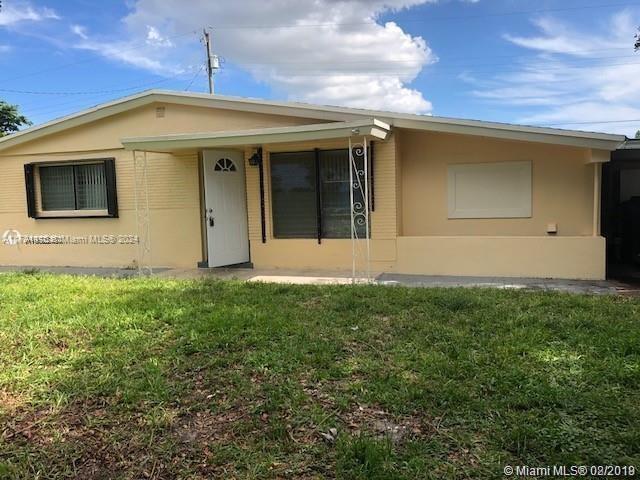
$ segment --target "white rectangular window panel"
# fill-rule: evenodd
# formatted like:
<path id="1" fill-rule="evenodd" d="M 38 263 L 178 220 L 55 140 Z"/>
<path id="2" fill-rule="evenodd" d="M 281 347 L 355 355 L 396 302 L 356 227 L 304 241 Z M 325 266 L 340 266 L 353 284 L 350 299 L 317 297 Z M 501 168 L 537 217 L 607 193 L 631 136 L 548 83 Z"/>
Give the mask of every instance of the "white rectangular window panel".
<path id="1" fill-rule="evenodd" d="M 530 161 L 515 162 L 483 163 L 450 165 L 448 169 L 448 217 L 453 219 L 458 218 L 524 218 L 531 217 L 532 209 L 532 166 Z"/>

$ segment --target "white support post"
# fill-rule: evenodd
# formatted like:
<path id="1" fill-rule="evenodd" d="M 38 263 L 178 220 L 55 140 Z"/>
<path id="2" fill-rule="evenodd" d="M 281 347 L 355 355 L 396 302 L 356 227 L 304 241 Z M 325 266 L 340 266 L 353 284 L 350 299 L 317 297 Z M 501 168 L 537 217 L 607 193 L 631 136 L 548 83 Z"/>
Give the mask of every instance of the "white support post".
<path id="1" fill-rule="evenodd" d="M 147 152 L 133 151 L 134 183 L 134 193 L 138 242 L 137 246 L 138 256 L 138 271 L 140 275 L 146 274 L 152 275 L 151 256 L 150 222 L 148 193 L 147 170 Z"/>

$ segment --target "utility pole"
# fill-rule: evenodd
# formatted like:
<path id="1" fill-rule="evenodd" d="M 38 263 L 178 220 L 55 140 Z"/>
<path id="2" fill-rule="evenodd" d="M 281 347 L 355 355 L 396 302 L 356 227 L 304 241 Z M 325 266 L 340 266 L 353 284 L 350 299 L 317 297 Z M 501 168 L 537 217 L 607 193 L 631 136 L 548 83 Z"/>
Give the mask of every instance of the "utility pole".
<path id="1" fill-rule="evenodd" d="M 211 50 L 211 44 L 210 35 L 208 31 L 203 28 L 204 42 L 206 53 L 207 62 L 206 64 L 208 77 L 209 89 L 209 93 L 212 94 L 214 93 L 214 81 L 213 77 L 215 73 L 219 68 L 219 60 L 217 55 L 212 55 Z"/>

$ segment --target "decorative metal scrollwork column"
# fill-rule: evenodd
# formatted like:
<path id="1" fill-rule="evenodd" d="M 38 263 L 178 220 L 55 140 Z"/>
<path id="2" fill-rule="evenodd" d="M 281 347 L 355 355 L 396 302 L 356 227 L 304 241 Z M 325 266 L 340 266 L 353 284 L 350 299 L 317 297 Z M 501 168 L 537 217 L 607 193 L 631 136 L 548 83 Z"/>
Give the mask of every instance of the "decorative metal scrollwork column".
<path id="1" fill-rule="evenodd" d="M 350 165 L 349 176 L 351 186 L 350 191 L 351 237 L 352 243 L 352 284 L 363 277 L 366 282 L 371 281 L 370 262 L 370 226 L 368 156 L 368 149 L 366 137 L 363 138 L 361 143 L 353 143 L 349 137 L 349 161 Z M 357 273 L 361 268 L 361 275 Z"/>

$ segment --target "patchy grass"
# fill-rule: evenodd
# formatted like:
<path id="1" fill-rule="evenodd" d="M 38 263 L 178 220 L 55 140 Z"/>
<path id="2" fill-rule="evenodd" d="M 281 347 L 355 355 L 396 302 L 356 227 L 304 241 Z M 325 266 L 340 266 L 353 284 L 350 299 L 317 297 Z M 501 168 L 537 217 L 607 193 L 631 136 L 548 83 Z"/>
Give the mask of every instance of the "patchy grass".
<path id="1" fill-rule="evenodd" d="M 356 479 L 501 478 L 503 465 L 640 465 L 640 301 L 626 298 L 468 289 L 411 289 L 368 286 L 321 287 L 145 279 L 121 280 L 29 274 L 0 274 L 0 478 L 58 479 L 63 478 L 333 478 Z"/>

